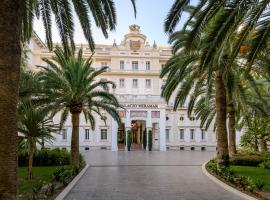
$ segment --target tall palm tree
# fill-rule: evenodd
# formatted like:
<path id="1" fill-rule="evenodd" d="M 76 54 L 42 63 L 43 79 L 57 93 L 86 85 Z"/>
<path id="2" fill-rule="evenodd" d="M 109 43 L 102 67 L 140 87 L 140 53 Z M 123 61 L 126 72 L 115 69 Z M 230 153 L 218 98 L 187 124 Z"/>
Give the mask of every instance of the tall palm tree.
<path id="1" fill-rule="evenodd" d="M 174 33 L 171 37 L 175 54 L 171 60 L 177 60 L 177 62 L 170 67 L 171 62 L 169 61 L 161 74 L 161 78 L 168 74 L 167 80 L 168 84 L 165 85 L 163 95 L 166 97 L 167 101 L 175 89 L 179 88 L 176 95 L 176 99 L 174 108 L 176 109 L 179 103 L 184 102 L 191 90 L 200 90 L 204 82 L 209 90 L 213 87 L 209 86 L 214 84 L 215 92 L 216 127 L 217 139 L 217 163 L 219 169 L 229 164 L 228 142 L 227 137 L 227 125 L 226 127 L 227 112 L 226 105 L 227 107 L 226 91 L 224 79 L 224 74 L 226 70 L 225 65 L 227 59 L 226 55 L 218 55 L 211 60 L 206 64 L 204 58 L 212 48 L 210 42 L 212 38 L 213 32 L 219 24 L 219 20 L 223 13 L 221 13 L 219 17 L 215 18 L 207 23 L 207 28 L 204 33 L 197 37 L 193 45 L 189 47 L 189 43 L 188 39 L 192 29 L 198 19 L 196 18 L 189 22 L 188 28 Z M 191 7 L 186 7 L 189 12 L 195 9 Z M 222 52 L 224 52 L 225 46 Z"/>
<path id="2" fill-rule="evenodd" d="M 33 157 L 35 148 L 37 143 L 41 144 L 42 140 L 49 141 L 53 139 L 52 133 L 55 133 L 59 131 L 59 127 L 53 123 L 48 114 L 49 113 L 47 109 L 43 107 L 38 107 L 34 105 L 30 100 L 29 102 L 21 104 L 18 109 L 18 131 L 22 134 L 24 138 L 24 142 L 26 142 L 28 147 L 29 157 L 28 174 L 28 178 L 30 181 L 33 177 L 32 167 L 33 165 Z"/>
<path id="3" fill-rule="evenodd" d="M 103 67 L 97 70 L 91 67 L 92 63 L 91 57 L 85 61 L 82 56 L 83 53 L 81 48 L 76 56 L 74 53 L 67 56 L 61 48 L 57 47 L 54 51 L 55 55 L 52 59 L 43 59 L 48 65 L 48 67 L 42 67 L 43 69 L 40 74 L 40 80 L 44 85 L 48 100 L 48 107 L 53 110 L 53 115 L 61 111 L 61 125 L 65 122 L 69 113 L 72 115 L 72 128 L 71 151 L 71 164 L 75 165 L 79 165 L 79 121 L 80 114 L 83 113 L 86 121 L 89 121 L 93 130 L 95 127 L 95 119 L 92 113 L 96 113 L 102 117 L 101 113 L 101 109 L 107 112 L 120 124 L 121 121 L 116 110 L 120 106 L 115 96 L 108 91 L 110 84 L 113 88 L 116 85 L 112 82 L 107 80 L 97 80 L 101 74 L 107 71 L 107 67 Z"/>
<path id="4" fill-rule="evenodd" d="M 0 133 L 0 193 L 3 199 L 17 199 L 17 126 L 16 113 L 18 97 L 19 77 L 20 73 L 21 51 L 21 41 L 28 41 L 31 35 L 33 26 L 33 19 L 40 18 L 43 22 L 46 32 L 46 39 L 48 47 L 52 50 L 52 34 L 51 27 L 53 15 L 57 26 L 62 39 L 63 46 L 67 49 L 68 44 L 73 45 L 74 26 L 73 19 L 73 13 L 71 7 L 73 7 L 78 17 L 85 36 L 92 50 L 94 48 L 91 29 L 92 22 L 91 15 L 94 22 L 103 32 L 107 37 L 107 31 L 115 29 L 116 21 L 114 0 L 102 0 L 98 1 L 90 0 L 2 0 L 0 6 L 0 91 L 1 95 L 0 106 L 0 122 L 1 126 Z M 135 0 L 131 1 L 135 10 Z"/>

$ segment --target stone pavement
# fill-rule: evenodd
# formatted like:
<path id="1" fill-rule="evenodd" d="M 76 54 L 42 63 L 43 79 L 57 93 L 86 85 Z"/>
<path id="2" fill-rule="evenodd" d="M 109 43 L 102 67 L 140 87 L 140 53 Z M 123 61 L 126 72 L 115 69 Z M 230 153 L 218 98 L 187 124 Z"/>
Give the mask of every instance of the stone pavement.
<path id="1" fill-rule="evenodd" d="M 201 171 L 201 165 L 215 155 L 215 152 L 185 151 L 169 151 L 165 152 L 155 151 L 150 152 L 138 151 L 125 152 L 125 151 L 112 152 L 107 150 L 99 150 L 95 151 L 85 151 L 85 157 L 90 166 L 86 172 L 66 198 L 66 200 L 240 200 L 240 197 L 236 196 L 217 185 L 207 178 Z"/>

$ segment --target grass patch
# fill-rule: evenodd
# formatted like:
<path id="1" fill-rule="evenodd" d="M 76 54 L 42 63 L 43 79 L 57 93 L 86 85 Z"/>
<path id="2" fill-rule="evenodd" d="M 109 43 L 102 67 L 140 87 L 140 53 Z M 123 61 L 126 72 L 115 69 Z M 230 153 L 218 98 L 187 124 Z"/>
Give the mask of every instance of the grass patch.
<path id="1" fill-rule="evenodd" d="M 263 180 L 265 184 L 263 189 L 268 192 L 270 192 L 270 170 L 268 169 L 263 169 L 258 167 L 242 166 L 231 166 L 236 176 L 241 176 L 248 177 L 253 180 L 255 181 L 258 180 Z"/>
<path id="2" fill-rule="evenodd" d="M 39 184 L 41 182 L 39 181 L 48 183 L 52 179 L 52 175 L 54 171 L 55 171 L 60 167 L 58 166 L 51 166 L 47 167 L 33 167 L 33 173 L 34 179 L 30 181 L 28 180 L 27 179 L 27 167 L 19 167 L 18 174 L 19 187 L 19 191 L 20 199 L 24 197 L 25 195 L 30 193 L 32 192 L 32 188 Z"/>

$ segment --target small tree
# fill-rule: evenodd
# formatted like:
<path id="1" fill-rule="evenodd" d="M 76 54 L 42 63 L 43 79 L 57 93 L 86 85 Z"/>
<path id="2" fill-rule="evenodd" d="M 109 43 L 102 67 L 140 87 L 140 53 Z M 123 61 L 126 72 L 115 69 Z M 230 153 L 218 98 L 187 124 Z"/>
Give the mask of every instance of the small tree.
<path id="1" fill-rule="evenodd" d="M 150 152 L 152 149 L 152 132 L 150 129 L 148 132 L 148 146 Z"/>
<path id="2" fill-rule="evenodd" d="M 143 133 L 143 146 L 144 150 L 146 150 L 147 142 L 147 137 L 146 130 L 144 130 Z"/>
<path id="3" fill-rule="evenodd" d="M 129 152 L 131 148 L 132 139 L 132 135 L 131 130 L 128 130 L 127 133 L 128 134 L 127 141 L 127 148 Z"/>
<path id="4" fill-rule="evenodd" d="M 59 126 L 53 124 L 52 120 L 48 117 L 48 110 L 45 109 L 40 107 L 35 106 L 33 103 L 29 102 L 20 105 L 18 109 L 18 129 L 19 131 L 23 136 L 28 148 L 29 154 L 28 177 L 30 181 L 33 177 L 32 167 L 33 165 L 33 158 L 34 152 L 36 148 L 36 143 L 42 144 L 42 139 L 46 141 L 49 141 L 54 138 L 51 134 L 59 131 Z"/>

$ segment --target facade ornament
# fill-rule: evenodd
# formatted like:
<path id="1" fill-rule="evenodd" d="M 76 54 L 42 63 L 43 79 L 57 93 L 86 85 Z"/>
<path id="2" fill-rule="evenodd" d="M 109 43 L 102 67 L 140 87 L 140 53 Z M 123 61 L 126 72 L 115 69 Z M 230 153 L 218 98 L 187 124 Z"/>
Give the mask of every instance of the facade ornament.
<path id="1" fill-rule="evenodd" d="M 157 47 L 156 41 L 154 40 L 153 48 L 156 49 Z"/>
<path id="2" fill-rule="evenodd" d="M 139 26 L 135 24 L 131 25 L 130 24 L 129 28 L 131 32 L 140 32 L 140 26 Z"/>
<path id="3" fill-rule="evenodd" d="M 117 46 L 115 38 L 114 40 L 113 47 L 116 47 Z"/>

